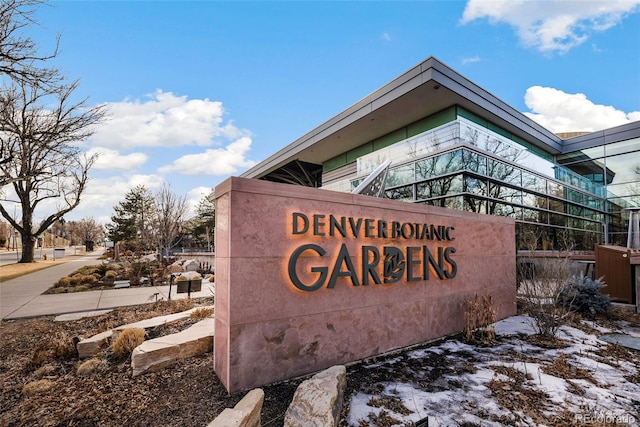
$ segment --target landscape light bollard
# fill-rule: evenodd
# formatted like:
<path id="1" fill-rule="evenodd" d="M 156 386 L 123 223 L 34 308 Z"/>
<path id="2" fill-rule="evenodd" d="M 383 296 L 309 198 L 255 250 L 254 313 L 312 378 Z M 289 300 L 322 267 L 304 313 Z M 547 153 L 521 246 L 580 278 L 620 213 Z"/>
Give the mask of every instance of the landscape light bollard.
<path id="1" fill-rule="evenodd" d="M 624 209 L 629 212 L 628 236 L 627 243 L 627 249 L 640 249 L 640 207 L 636 207 L 634 208 L 628 208 Z"/>

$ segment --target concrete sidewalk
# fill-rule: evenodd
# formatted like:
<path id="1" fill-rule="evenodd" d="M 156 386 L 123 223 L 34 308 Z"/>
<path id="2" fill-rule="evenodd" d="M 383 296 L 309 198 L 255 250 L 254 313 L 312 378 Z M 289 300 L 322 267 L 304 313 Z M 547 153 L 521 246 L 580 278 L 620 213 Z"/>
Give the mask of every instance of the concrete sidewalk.
<path id="1" fill-rule="evenodd" d="M 101 262 L 98 258 L 103 251 L 97 251 L 88 255 L 11 280 L 0 283 L 0 319 L 11 319 L 109 309 L 123 306 L 143 304 L 169 298 L 169 286 L 141 287 L 46 295 L 41 295 L 60 278 L 69 274 L 86 265 L 95 265 Z M 192 298 L 213 296 L 213 284 L 203 280 L 201 291 L 191 293 Z M 187 298 L 187 294 L 177 294 L 175 284 L 171 290 L 171 299 Z"/>

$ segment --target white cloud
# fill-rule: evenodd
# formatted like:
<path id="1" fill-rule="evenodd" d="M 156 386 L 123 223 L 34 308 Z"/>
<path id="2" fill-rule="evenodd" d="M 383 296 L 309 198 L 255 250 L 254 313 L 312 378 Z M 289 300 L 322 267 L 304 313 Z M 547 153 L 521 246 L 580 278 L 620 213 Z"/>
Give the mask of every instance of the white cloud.
<path id="1" fill-rule="evenodd" d="M 581 44 L 594 32 L 604 31 L 618 24 L 626 15 L 637 12 L 640 0 L 582 0 L 578 1 L 554 0 L 541 1 L 533 0 L 469 0 L 464 10 L 461 22 L 466 24 L 475 20 L 486 18 L 493 24 L 503 22 L 515 27 L 518 36 L 525 46 L 534 48 L 544 52 L 557 52 L 564 53 L 572 48 Z"/>
<path id="2" fill-rule="evenodd" d="M 188 145 L 209 146 L 215 144 L 215 138 L 220 137 L 232 140 L 248 133 L 235 127 L 232 122 L 223 123 L 224 110 L 221 102 L 204 99 L 189 99 L 185 96 L 176 96 L 172 93 L 159 90 L 149 95 L 147 101 L 129 100 L 107 103 L 108 119 L 100 125 L 91 140 L 94 146 L 116 149 L 130 149 L 134 147 L 176 147 Z"/>
<path id="3" fill-rule="evenodd" d="M 525 103 L 532 112 L 524 112 L 525 115 L 555 133 L 581 131 L 592 132 L 635 121 L 640 120 L 640 111 L 626 113 L 609 106 L 595 104 L 582 93 L 569 94 L 557 89 L 547 87 L 533 86 L 526 91 L 525 98 Z"/>
<path id="4" fill-rule="evenodd" d="M 390 34 L 386 32 L 383 32 L 381 36 L 381 39 L 385 41 L 391 41 L 392 38 Z"/>
<path id="5" fill-rule="evenodd" d="M 472 57 L 462 58 L 462 64 L 465 65 L 470 63 L 474 63 L 481 62 L 481 58 L 479 56 L 476 56 Z"/>
<path id="6" fill-rule="evenodd" d="M 109 219 L 113 212 L 113 207 L 119 204 L 130 190 L 139 185 L 143 185 L 149 190 L 153 192 L 162 187 L 164 180 L 161 176 L 155 175 L 134 174 L 132 175 L 120 175 L 107 178 L 92 178 L 88 183 L 86 190 L 83 194 L 80 205 L 64 217 L 70 220 L 77 220 L 91 216 L 97 221 L 103 224 L 110 221 Z"/>
<path id="7" fill-rule="evenodd" d="M 190 154 L 181 157 L 177 159 L 170 165 L 162 167 L 157 171 L 162 174 L 166 173 L 175 172 L 187 175 L 229 175 L 234 173 L 241 169 L 249 168 L 256 163 L 250 160 L 246 160 L 245 156 L 249 150 L 252 142 L 249 137 L 243 137 L 236 140 L 223 148 L 209 149 L 202 153 Z"/>
<path id="8" fill-rule="evenodd" d="M 188 217 L 193 217 L 196 213 L 196 208 L 200 201 L 207 195 L 212 191 L 212 187 L 199 186 L 188 191 L 187 196 L 187 200 L 189 207 L 189 213 Z"/>
<path id="9" fill-rule="evenodd" d="M 143 153 L 132 153 L 124 155 L 120 154 L 118 151 L 100 147 L 89 149 L 88 155 L 98 154 L 98 157 L 92 168 L 99 171 L 112 170 L 129 170 L 136 169 L 144 165 L 149 157 Z"/>

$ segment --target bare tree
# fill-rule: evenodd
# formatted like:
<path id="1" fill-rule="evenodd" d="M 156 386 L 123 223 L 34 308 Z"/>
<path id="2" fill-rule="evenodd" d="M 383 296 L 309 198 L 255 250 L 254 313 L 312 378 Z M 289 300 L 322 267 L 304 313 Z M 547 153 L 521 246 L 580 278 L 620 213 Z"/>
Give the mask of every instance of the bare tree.
<path id="1" fill-rule="evenodd" d="M 43 0 L 1 0 L 0 5 L 0 82 L 7 84 L 11 81 L 21 83 L 29 83 L 43 86 L 56 84 L 62 80 L 56 68 L 44 66 L 47 60 L 55 57 L 58 52 L 57 46 L 50 55 L 40 55 L 37 51 L 34 41 L 24 33 L 25 28 L 34 23 L 32 16 L 35 11 L 36 6 L 43 4 Z M 17 154 L 16 147 L 8 144 L 3 139 L 0 143 L 0 164 L 9 163 Z M 0 123 L 0 131 L 5 127 Z"/>
<path id="2" fill-rule="evenodd" d="M 89 156 L 81 151 L 78 144 L 93 134 L 93 127 L 104 117 L 103 106 L 88 108 L 85 100 L 78 102 L 70 101 L 78 83 L 43 86 L 23 81 L 4 88 L 0 94 L 0 142 L 15 149 L 16 155 L 0 166 L 0 187 L 11 184 L 21 207 L 21 221 L 13 218 L 4 206 L 0 204 L 0 214 L 21 234 L 23 245 L 21 263 L 34 262 L 35 239 L 57 220 L 78 206 L 88 181 L 88 172 L 97 156 Z M 32 223 L 37 206 L 44 201 L 56 201 L 54 212 L 50 214 L 37 226 Z"/>
<path id="3" fill-rule="evenodd" d="M 102 240 L 104 235 L 104 230 L 102 226 L 95 221 L 93 217 L 87 217 L 89 218 L 84 218 L 79 221 L 69 221 L 66 226 L 68 233 L 74 242 L 79 242 L 83 244 L 87 244 L 87 242 L 94 242 Z"/>
<path id="4" fill-rule="evenodd" d="M 209 193 L 203 196 L 196 207 L 196 217 L 190 220 L 188 226 L 189 230 L 197 244 L 201 246 L 206 246 L 209 251 L 211 251 L 214 240 L 215 232 L 215 189 L 211 189 Z"/>
<path id="5" fill-rule="evenodd" d="M 555 337 L 564 320 L 570 314 L 567 306 L 571 306 L 572 300 L 560 305 L 565 287 L 571 277 L 571 264 L 570 253 L 573 248 L 573 244 L 567 235 L 563 234 L 560 242 L 562 249 L 558 250 L 548 251 L 547 256 L 536 256 L 538 242 L 542 237 L 541 229 L 535 228 L 522 233 L 518 237 L 521 241 L 521 245 L 527 247 L 527 251 L 520 251 L 517 267 L 518 273 L 518 299 L 525 313 L 531 317 L 531 322 L 539 334 L 549 337 Z"/>
<path id="6" fill-rule="evenodd" d="M 171 187 L 165 184 L 155 195 L 155 211 L 152 217 L 155 240 L 161 254 L 166 253 L 172 248 L 179 243 L 180 234 L 184 218 L 188 211 L 188 204 L 185 196 L 179 196 L 171 190 Z"/>
<path id="7" fill-rule="evenodd" d="M 0 76 L 5 76 L 17 82 L 27 82 L 33 84 L 43 85 L 56 84 L 62 80 L 57 69 L 53 67 L 45 66 L 47 60 L 54 58 L 58 53 L 58 40 L 56 40 L 56 48 L 49 54 L 42 55 L 38 52 L 35 42 L 25 33 L 25 29 L 35 23 L 32 17 L 37 7 L 44 4 L 44 0 L 1 0 L 0 5 Z"/>

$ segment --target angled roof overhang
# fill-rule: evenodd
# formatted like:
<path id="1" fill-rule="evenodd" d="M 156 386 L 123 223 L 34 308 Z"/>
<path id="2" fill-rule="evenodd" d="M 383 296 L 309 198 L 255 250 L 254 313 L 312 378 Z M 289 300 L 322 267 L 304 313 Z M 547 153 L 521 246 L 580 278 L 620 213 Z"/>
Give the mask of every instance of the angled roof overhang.
<path id="1" fill-rule="evenodd" d="M 434 58 L 430 57 L 382 87 L 256 165 L 240 176 L 250 178 L 263 178 L 295 160 L 318 165 L 338 155 L 454 105 L 459 105 L 471 112 L 499 126 L 549 153 L 556 154 L 562 150 L 562 142 L 560 138 Z"/>
<path id="2" fill-rule="evenodd" d="M 640 138 L 640 121 L 637 121 L 602 130 L 577 136 L 564 140 L 562 152 L 564 153 L 586 149 L 602 145 L 636 138 Z"/>

